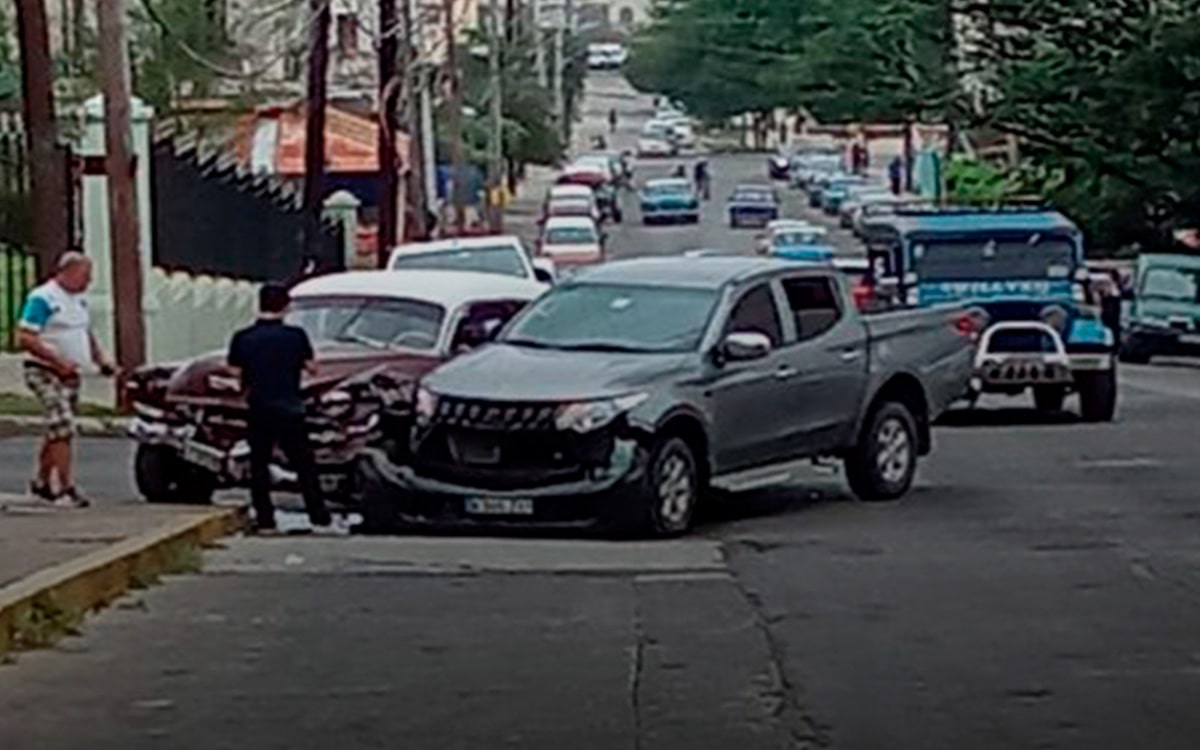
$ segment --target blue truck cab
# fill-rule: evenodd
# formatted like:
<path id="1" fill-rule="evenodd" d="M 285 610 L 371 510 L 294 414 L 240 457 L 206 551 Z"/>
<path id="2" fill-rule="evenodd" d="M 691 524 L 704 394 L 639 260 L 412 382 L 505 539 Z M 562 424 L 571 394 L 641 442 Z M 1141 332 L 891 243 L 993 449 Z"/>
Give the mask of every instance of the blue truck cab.
<path id="1" fill-rule="evenodd" d="M 986 392 L 1019 395 L 1031 389 L 1037 409 L 1050 413 L 1060 410 L 1068 393 L 1077 392 L 1084 421 L 1110 421 L 1115 414 L 1117 338 L 1101 320 L 1099 311 L 1085 304 L 1088 279 L 1082 231 L 1061 213 L 1040 207 L 1018 206 L 989 208 L 920 206 L 903 208 L 864 225 L 864 237 L 879 291 L 901 306 L 928 306 L 955 302 L 967 306 L 978 342 L 970 398 Z"/>

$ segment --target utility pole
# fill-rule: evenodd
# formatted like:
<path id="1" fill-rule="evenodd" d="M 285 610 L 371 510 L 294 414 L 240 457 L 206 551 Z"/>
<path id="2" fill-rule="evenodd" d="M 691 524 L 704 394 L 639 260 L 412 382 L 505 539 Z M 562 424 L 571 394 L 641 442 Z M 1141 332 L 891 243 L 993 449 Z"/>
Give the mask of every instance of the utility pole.
<path id="1" fill-rule="evenodd" d="M 321 256 L 320 247 L 322 242 L 321 215 L 324 196 L 325 156 L 325 147 L 324 143 L 327 75 L 329 44 L 328 39 L 331 13 L 329 0 L 310 0 L 310 11 L 313 15 L 310 39 L 307 89 L 306 120 L 305 179 L 303 197 L 304 231 L 304 264 L 313 261 Z"/>
<path id="2" fill-rule="evenodd" d="M 53 89 L 53 73 L 49 50 L 47 19 L 43 0 L 18 0 L 17 17 L 22 68 L 22 85 L 25 126 L 30 168 L 30 194 L 32 213 L 32 239 L 39 279 L 52 269 L 59 255 L 68 249 L 68 187 L 65 163 L 58 148 Z"/>
<path id="3" fill-rule="evenodd" d="M 377 261 L 380 268 L 386 267 L 390 253 L 397 241 L 398 207 L 398 181 L 395 136 L 396 125 L 395 102 L 402 80 L 397 75 L 398 38 L 396 0 L 378 0 L 379 29 L 378 90 L 379 126 L 377 143 L 379 174 L 379 194 L 377 248 Z"/>
<path id="4" fill-rule="evenodd" d="M 564 5 L 554 29 L 553 75 L 552 80 L 555 114 L 558 119 L 560 133 L 566 134 L 566 107 L 564 91 L 565 45 L 565 38 L 567 18 Z"/>
<path id="5" fill-rule="evenodd" d="M 418 66 L 417 35 L 414 23 L 414 0 L 402 0 L 401 45 L 402 74 L 407 82 L 407 126 L 410 137 L 407 201 L 412 209 L 412 236 L 422 239 L 427 238 L 429 230 L 426 220 L 429 203 L 425 187 L 424 141 L 423 132 L 424 78 Z"/>
<path id="6" fill-rule="evenodd" d="M 489 227 L 492 232 L 502 232 L 502 209 L 497 200 L 503 180 L 503 78 L 501 62 L 501 48 L 505 40 L 505 35 L 498 0 L 490 0 L 490 20 L 489 59 L 491 136 L 489 140 L 488 195 Z"/>
<path id="7" fill-rule="evenodd" d="M 126 13 L 124 0 L 98 0 L 99 58 L 104 99 L 107 187 L 109 206 L 112 299 L 114 304 L 114 336 L 116 357 L 122 371 L 130 372 L 145 362 L 144 318 L 142 309 L 143 287 L 135 179 L 135 164 L 132 151 L 131 106 L 128 50 L 125 33 Z"/>
<path id="8" fill-rule="evenodd" d="M 465 158 L 463 146 L 462 117 L 462 109 L 463 101 L 460 71 L 458 67 L 455 13 L 455 0 L 443 0 L 446 53 L 446 72 L 448 84 L 448 99 L 447 134 L 451 152 L 451 163 L 448 193 L 453 205 L 455 231 L 460 236 L 465 233 L 466 218 L 465 207 Z"/>

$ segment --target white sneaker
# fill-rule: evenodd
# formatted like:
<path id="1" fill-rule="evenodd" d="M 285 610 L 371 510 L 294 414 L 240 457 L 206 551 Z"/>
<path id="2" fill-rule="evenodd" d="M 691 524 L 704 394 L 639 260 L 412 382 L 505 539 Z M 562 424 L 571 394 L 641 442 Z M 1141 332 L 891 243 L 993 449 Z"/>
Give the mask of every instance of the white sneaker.
<path id="1" fill-rule="evenodd" d="M 325 537 L 344 537 L 350 535 L 350 526 L 340 517 L 335 516 L 328 525 L 313 525 L 311 528 L 311 535 Z"/>

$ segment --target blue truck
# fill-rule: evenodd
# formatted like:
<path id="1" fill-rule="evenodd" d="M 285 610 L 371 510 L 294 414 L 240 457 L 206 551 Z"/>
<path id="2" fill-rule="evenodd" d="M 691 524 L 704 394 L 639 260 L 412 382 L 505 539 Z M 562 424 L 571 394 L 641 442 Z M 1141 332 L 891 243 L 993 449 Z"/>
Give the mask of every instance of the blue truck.
<path id="1" fill-rule="evenodd" d="M 1085 304 L 1088 279 L 1082 231 L 1064 215 L 1040 206 L 1017 205 L 985 208 L 932 206 L 906 207 L 867 223 L 863 231 L 877 294 L 896 306 L 929 306 L 948 303 L 966 304 L 978 343 L 969 399 L 973 401 L 982 393 L 1020 394 L 1032 390 L 1036 407 L 1042 412 L 1059 412 L 1068 394 L 1078 393 L 1081 417 L 1088 422 L 1106 422 L 1114 418 L 1117 392 L 1117 335 L 1101 321 L 1099 311 Z"/>

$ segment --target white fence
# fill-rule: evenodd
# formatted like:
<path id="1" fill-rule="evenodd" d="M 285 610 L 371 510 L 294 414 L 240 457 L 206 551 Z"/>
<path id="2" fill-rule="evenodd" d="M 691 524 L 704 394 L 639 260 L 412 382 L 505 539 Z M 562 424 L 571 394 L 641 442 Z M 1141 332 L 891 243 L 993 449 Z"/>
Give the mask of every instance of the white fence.
<path id="1" fill-rule="evenodd" d="M 169 273 L 156 267 L 148 274 L 145 295 L 148 359 L 154 362 L 172 361 L 190 358 L 208 352 L 225 349 L 233 332 L 253 321 L 256 309 L 258 284 L 206 276 L 193 276 L 182 272 Z"/>

